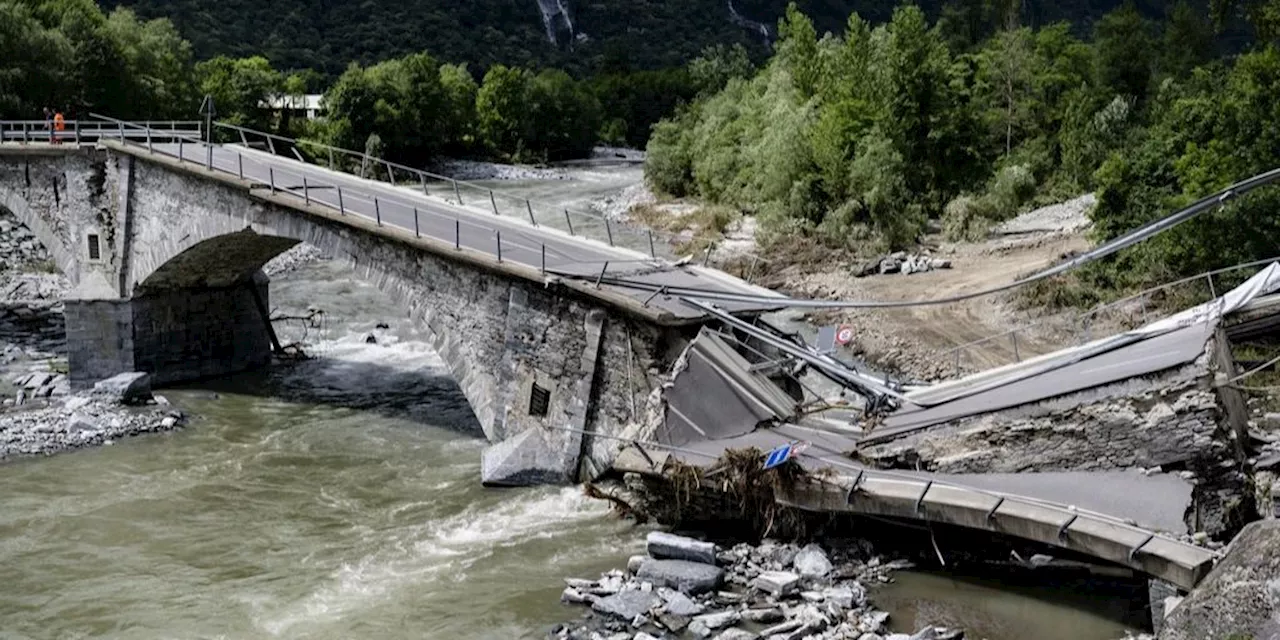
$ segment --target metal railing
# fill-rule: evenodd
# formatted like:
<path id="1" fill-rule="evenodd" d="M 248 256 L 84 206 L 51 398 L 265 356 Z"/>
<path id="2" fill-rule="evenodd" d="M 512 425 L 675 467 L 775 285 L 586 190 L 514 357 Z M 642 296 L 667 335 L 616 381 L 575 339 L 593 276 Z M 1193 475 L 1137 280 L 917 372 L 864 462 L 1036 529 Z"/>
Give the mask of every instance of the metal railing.
<path id="1" fill-rule="evenodd" d="M 1031 340 L 1024 338 L 1020 350 L 1019 334 L 1027 335 L 1032 329 L 1054 325 L 1064 325 L 1069 327 L 1070 337 L 1068 344 L 1084 344 L 1093 339 L 1093 328 L 1103 315 L 1120 312 L 1125 307 L 1138 306 L 1129 319 L 1144 323 L 1148 321 L 1153 305 L 1150 300 L 1155 294 L 1186 285 L 1203 285 L 1211 300 L 1226 292 L 1226 287 L 1220 292 L 1214 277 L 1227 273 L 1261 267 L 1280 260 L 1279 256 L 1214 270 L 1157 285 L 1113 301 L 1101 304 L 1082 312 L 1069 313 L 1065 320 L 1060 316 L 1039 319 L 990 336 L 967 342 L 936 353 L 936 357 L 953 360 L 957 377 L 961 374 L 961 354 L 980 346 L 1007 342 L 1013 354 L 1013 362 L 1020 362 L 1023 355 L 1035 355 L 1023 352 Z"/>
<path id="2" fill-rule="evenodd" d="M 13 143 L 24 144 L 41 143 L 50 144 L 69 143 L 73 144 L 92 143 L 102 139 L 170 141 L 180 138 L 200 139 L 203 134 L 202 123 L 195 121 L 147 121 L 126 126 L 122 121 L 88 120 L 68 120 L 63 123 L 64 128 L 60 130 L 54 128 L 52 121 L 30 120 L 0 121 L 0 143 Z"/>
<path id="3" fill-rule="evenodd" d="M 376 190 L 353 187 L 350 181 L 326 181 L 317 179 L 314 173 L 290 170 L 286 162 L 279 165 L 264 162 L 259 152 L 250 149 L 212 144 L 202 139 L 198 132 L 178 129 L 153 130 L 143 125 L 92 114 L 104 124 L 98 128 L 101 140 L 117 140 L 124 144 L 145 148 L 149 153 L 174 159 L 181 163 L 190 163 L 208 171 L 227 174 L 266 188 L 271 195 L 284 194 L 296 198 L 308 206 L 322 206 L 338 212 L 342 216 L 355 215 L 379 226 L 396 228 L 420 238 L 425 236 L 452 243 L 455 249 L 477 251 L 496 257 L 497 262 L 512 261 L 547 272 L 547 255 L 557 250 L 542 241 L 530 246 L 528 237 L 506 225 L 507 236 L 505 242 L 502 233 L 505 227 L 484 225 L 469 217 L 452 215 L 415 203 L 420 194 L 410 193 L 403 197 L 389 196 Z M 452 237 L 431 236 L 421 231 L 433 222 L 439 229 L 441 222 L 452 231 Z M 366 205 L 363 209 L 351 205 L 358 200 Z"/>
<path id="4" fill-rule="evenodd" d="M 653 258 L 677 259 L 677 250 L 690 244 L 691 237 L 651 229 L 611 219 L 599 212 L 578 210 L 530 198 L 507 194 L 502 190 L 408 166 L 357 151 L 308 140 L 301 140 L 216 121 L 213 130 L 225 132 L 246 147 L 257 147 L 273 154 L 362 177 L 420 191 L 425 195 L 441 198 L 448 203 L 488 212 L 494 215 L 524 220 L 536 226 L 554 229 L 574 237 L 583 237 L 646 254 Z M 724 264 L 713 258 L 715 244 L 710 244 L 698 251 L 693 260 L 705 266 L 718 266 Z M 763 259 L 749 254 L 742 276 L 749 281 Z"/>

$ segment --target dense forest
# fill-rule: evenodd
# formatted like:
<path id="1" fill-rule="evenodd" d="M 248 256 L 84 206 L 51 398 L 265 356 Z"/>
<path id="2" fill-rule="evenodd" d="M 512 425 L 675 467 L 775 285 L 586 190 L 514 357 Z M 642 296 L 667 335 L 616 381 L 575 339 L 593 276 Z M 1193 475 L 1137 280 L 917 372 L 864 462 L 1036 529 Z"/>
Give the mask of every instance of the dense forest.
<path id="1" fill-rule="evenodd" d="M 343 72 L 350 61 L 366 65 L 425 51 L 448 63 L 465 63 L 481 75 L 493 64 L 563 68 L 575 74 L 679 67 L 713 44 L 742 44 L 756 61 L 765 58 L 788 0 L 560 0 L 567 15 L 550 17 L 550 30 L 537 0 L 368 0 L 360 3 L 313 0 L 108 0 L 107 7 L 127 6 L 144 18 L 170 18 L 192 45 L 196 58 L 265 56 L 277 69 L 314 69 L 331 78 Z M 1024 25 L 1037 26 L 1066 21 L 1084 35 L 1101 15 L 1119 6 L 1121 0 L 1078 1 L 1026 0 L 1020 7 Z M 848 15 L 855 10 L 873 24 L 888 21 L 899 0 L 801 0 L 797 7 L 813 20 L 818 33 L 842 31 Z M 939 17 L 976 37 L 989 23 L 990 3 L 983 0 L 923 0 L 920 6 L 932 20 Z M 1169 0 L 1139 0 L 1136 7 L 1147 18 L 1159 18 L 1166 14 Z"/>
<path id="2" fill-rule="evenodd" d="M 758 74 L 734 78 L 719 92 L 702 96 L 654 128 L 646 171 L 651 184 L 667 193 L 722 204 L 759 215 L 766 240 L 791 247 L 797 238 L 839 249 L 864 251 L 906 247 L 917 241 L 934 218 L 953 239 L 982 236 L 989 226 L 1030 206 L 1096 190 L 1100 202 L 1092 214 L 1099 239 L 1108 239 L 1233 182 L 1280 165 L 1280 51 L 1268 40 L 1232 57 L 1219 57 L 1209 16 L 1186 4 L 1176 4 L 1160 22 L 1147 19 L 1130 4 L 1099 18 L 1086 38 L 1077 37 L 1066 23 L 1023 28 L 1016 10 L 999 19 L 989 36 L 976 38 L 929 19 L 913 4 L 899 7 L 888 22 L 876 26 L 854 13 L 840 36 L 819 37 L 813 21 L 793 6 L 780 25 L 776 52 Z M 1280 224 L 1275 215 L 1280 196 L 1273 188 L 1251 195 L 1144 245 L 1077 279 L 1050 287 L 1063 303 L 1088 302 L 1102 292 L 1280 253 Z"/>
<path id="3" fill-rule="evenodd" d="M 538 161 L 584 156 L 597 141 L 643 146 L 652 124 L 699 91 L 699 63 L 662 70 L 614 71 L 576 80 L 563 71 L 493 64 L 483 71 L 441 60 L 424 51 L 366 66 L 352 64 L 330 82 L 316 70 L 282 71 L 263 56 L 198 58 L 168 19 L 143 20 L 124 7 L 106 14 L 91 0 L 0 0 L 0 118 L 37 118 L 43 107 L 62 108 L 72 116 L 96 112 L 127 119 L 195 118 L 203 95 L 213 96 L 219 119 L 363 150 L 376 132 L 378 145 L 391 159 L 420 164 L 440 153 Z M 323 123 L 281 121 L 259 106 L 268 97 L 324 90 L 329 118 Z M 744 47 L 711 47 L 708 53 L 750 65 Z"/>

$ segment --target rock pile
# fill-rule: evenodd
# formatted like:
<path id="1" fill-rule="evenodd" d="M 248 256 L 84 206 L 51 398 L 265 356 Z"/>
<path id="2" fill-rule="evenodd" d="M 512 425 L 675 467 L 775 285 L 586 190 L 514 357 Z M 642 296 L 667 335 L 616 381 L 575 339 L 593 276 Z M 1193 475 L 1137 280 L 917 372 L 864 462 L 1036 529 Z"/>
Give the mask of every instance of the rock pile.
<path id="1" fill-rule="evenodd" d="M 9 269 L 27 269 L 34 265 L 48 264 L 51 259 L 47 251 L 28 229 L 11 215 L 6 214 L 0 220 L 0 257 L 0 270 Z"/>
<path id="2" fill-rule="evenodd" d="M 66 375 L 55 372 L 32 372 L 34 373 L 18 374 L 11 379 L 12 384 L 18 389 L 14 399 L 4 401 L 4 406 L 21 406 L 31 399 L 35 399 L 66 396 L 69 392 L 70 384 Z"/>
<path id="3" fill-rule="evenodd" d="M 898 251 L 863 264 L 856 276 L 860 277 L 898 273 L 906 275 L 941 269 L 950 269 L 952 265 L 950 260 L 933 257 L 927 254 L 909 254 L 903 251 Z"/>
<path id="4" fill-rule="evenodd" d="M 561 602 L 591 606 L 591 610 L 579 623 L 558 625 L 547 636 L 554 640 L 656 640 L 683 637 L 718 640 L 952 640 L 964 637 L 961 631 L 929 626 L 912 635 L 886 633 L 885 626 L 890 614 L 869 606 L 865 584 L 888 582 L 892 571 L 910 566 L 904 562 L 884 562 L 875 556 L 864 562 L 849 554 L 832 556 L 815 543 L 804 547 L 770 541 L 757 546 L 740 544 L 723 551 L 711 543 L 655 531 L 648 536 L 648 555 L 631 557 L 626 571 L 612 570 L 597 580 L 567 579 Z"/>
<path id="5" fill-rule="evenodd" d="M 1073 233 L 1087 228 L 1090 224 L 1088 215 L 1097 203 L 1095 194 L 1086 194 L 1075 199 L 1037 209 L 1023 214 L 1001 224 L 993 230 L 996 234 L 1062 233 Z"/>
<path id="6" fill-rule="evenodd" d="M 116 439 L 137 434 L 171 430 L 183 424 L 184 418 L 182 412 L 171 407 L 163 397 L 152 397 L 146 374 L 129 372 L 99 383 L 92 392 L 69 395 L 61 401 L 47 406 L 0 414 L 0 459 L 23 455 L 37 455 L 101 444 L 110 444 Z M 64 383 L 45 381 L 42 376 L 40 389 Z"/>

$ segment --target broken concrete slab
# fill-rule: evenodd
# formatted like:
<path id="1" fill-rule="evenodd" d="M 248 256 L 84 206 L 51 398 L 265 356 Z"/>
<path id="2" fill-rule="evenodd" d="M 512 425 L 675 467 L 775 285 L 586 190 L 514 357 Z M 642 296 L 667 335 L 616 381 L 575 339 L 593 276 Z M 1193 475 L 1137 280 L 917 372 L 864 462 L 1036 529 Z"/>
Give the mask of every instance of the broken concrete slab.
<path id="1" fill-rule="evenodd" d="M 647 535 L 647 549 L 650 556 L 656 559 L 669 559 L 684 560 L 713 565 L 717 563 L 715 544 L 664 532 L 652 532 Z"/>
<path id="2" fill-rule="evenodd" d="M 645 615 L 654 607 L 661 603 L 661 599 L 653 592 L 633 591 L 625 591 L 596 600 L 592 605 L 592 610 L 602 614 L 612 616 L 629 622 L 638 616 Z"/>
<path id="3" fill-rule="evenodd" d="M 723 569 L 710 565 L 682 560 L 669 560 L 647 559 L 636 574 L 639 579 L 694 595 L 713 590 L 722 584 L 724 577 Z"/>
<path id="4" fill-rule="evenodd" d="M 751 582 L 752 587 L 768 593 L 774 596 L 784 596 L 793 592 L 798 588 L 801 577 L 797 573 L 777 571 L 764 571 Z"/>

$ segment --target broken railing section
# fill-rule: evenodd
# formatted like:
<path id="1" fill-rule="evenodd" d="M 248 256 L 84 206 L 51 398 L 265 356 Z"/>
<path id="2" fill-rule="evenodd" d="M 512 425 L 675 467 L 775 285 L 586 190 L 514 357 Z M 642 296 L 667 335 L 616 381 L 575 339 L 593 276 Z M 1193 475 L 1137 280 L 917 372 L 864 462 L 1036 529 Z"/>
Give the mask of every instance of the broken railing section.
<path id="1" fill-rule="evenodd" d="M 734 316 L 710 304 L 686 298 L 680 299 L 687 304 L 699 309 L 716 318 L 731 332 L 743 336 L 738 340 L 746 344 L 753 340 L 757 348 L 766 347 L 777 352 L 778 356 L 796 361 L 862 397 L 865 403 L 865 413 L 875 415 L 892 412 L 909 400 L 903 395 L 901 383 L 886 376 L 877 376 L 864 372 L 824 351 L 807 344 L 796 335 L 783 332 L 758 318 L 748 321 Z"/>
<path id="2" fill-rule="evenodd" d="M 662 399 L 665 404 L 665 412 L 656 434 L 658 440 L 666 444 L 679 446 L 694 442 L 715 440 L 748 434 L 763 424 L 789 420 L 795 416 L 802 399 L 789 395 L 771 378 L 768 370 L 755 367 L 736 347 L 731 338 L 704 327 L 673 365 L 671 382 L 663 390 Z"/>

